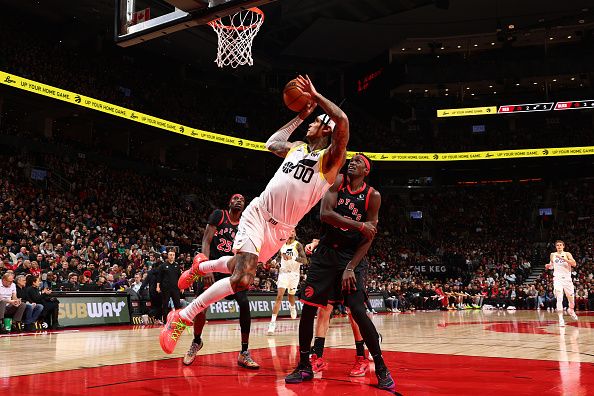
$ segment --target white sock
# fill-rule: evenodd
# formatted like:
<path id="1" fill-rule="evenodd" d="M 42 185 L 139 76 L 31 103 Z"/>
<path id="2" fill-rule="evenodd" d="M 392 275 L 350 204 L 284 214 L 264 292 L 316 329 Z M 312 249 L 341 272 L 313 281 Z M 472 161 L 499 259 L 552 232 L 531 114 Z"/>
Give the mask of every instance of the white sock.
<path id="1" fill-rule="evenodd" d="M 180 315 L 183 319 L 192 322 L 195 316 L 206 309 L 209 305 L 222 299 L 225 297 L 234 293 L 231 284 L 230 278 L 227 277 L 214 283 L 199 296 L 195 299 L 185 308 L 181 310 Z"/>
<path id="2" fill-rule="evenodd" d="M 199 270 L 204 273 L 208 273 L 217 272 L 227 274 L 231 273 L 227 265 L 230 260 L 234 258 L 234 256 L 223 256 L 217 259 L 206 261 L 199 264 Z"/>
<path id="3" fill-rule="evenodd" d="M 295 304 L 290 304 L 290 309 L 292 310 L 296 309 Z"/>
<path id="4" fill-rule="evenodd" d="M 275 322 L 277 317 L 277 314 L 272 314 L 271 321 L 271 322 Z"/>

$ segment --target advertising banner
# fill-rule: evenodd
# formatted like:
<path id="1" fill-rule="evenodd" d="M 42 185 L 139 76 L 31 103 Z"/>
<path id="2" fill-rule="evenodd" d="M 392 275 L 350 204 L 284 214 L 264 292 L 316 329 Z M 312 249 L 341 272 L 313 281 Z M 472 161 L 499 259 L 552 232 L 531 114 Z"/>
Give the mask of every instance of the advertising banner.
<path id="1" fill-rule="evenodd" d="M 131 323 L 131 318 L 129 306 L 129 298 L 126 294 L 120 295 L 113 294 L 109 295 L 90 295 L 62 294 L 56 295 L 60 302 L 59 307 L 59 315 L 58 317 L 60 325 L 66 327 L 96 325 L 113 324 L 127 324 Z"/>
<path id="2" fill-rule="evenodd" d="M 254 318 L 271 317 L 276 298 L 276 294 L 249 294 L 248 297 L 250 304 L 251 316 Z M 225 300 L 225 299 L 210 305 L 206 312 L 207 320 L 220 319 L 235 319 L 239 318 L 239 308 L 237 303 L 233 300 Z M 378 294 L 369 294 L 371 306 L 378 312 L 385 312 L 386 308 L 382 297 Z M 279 313 L 279 317 L 290 315 L 289 308 L 289 303 L 285 295 Z M 303 305 L 297 298 L 296 305 L 298 314 L 300 315 Z M 187 297 L 186 301 L 192 301 L 194 297 Z"/>

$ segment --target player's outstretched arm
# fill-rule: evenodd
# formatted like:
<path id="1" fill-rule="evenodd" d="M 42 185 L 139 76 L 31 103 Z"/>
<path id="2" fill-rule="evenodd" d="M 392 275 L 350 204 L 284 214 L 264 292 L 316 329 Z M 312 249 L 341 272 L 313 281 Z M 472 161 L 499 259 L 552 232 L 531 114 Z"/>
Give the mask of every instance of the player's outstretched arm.
<path id="1" fill-rule="evenodd" d="M 310 101 L 302 112 L 296 117 L 283 126 L 269 138 L 265 144 L 266 148 L 278 156 L 284 158 L 293 146 L 294 147 L 303 144 L 303 141 L 289 142 L 288 140 L 292 134 L 307 117 L 313 112 L 317 105 L 314 101 Z"/>
<path id="2" fill-rule="evenodd" d="M 313 101 L 319 105 L 336 125 L 335 126 L 331 136 L 331 143 L 324 158 L 323 170 L 325 174 L 336 174 L 343 164 L 346 158 L 346 149 L 349 139 L 349 121 L 347 116 L 342 109 L 319 93 L 315 88 L 308 76 L 297 76 L 297 83 L 303 91 L 311 95 Z"/>

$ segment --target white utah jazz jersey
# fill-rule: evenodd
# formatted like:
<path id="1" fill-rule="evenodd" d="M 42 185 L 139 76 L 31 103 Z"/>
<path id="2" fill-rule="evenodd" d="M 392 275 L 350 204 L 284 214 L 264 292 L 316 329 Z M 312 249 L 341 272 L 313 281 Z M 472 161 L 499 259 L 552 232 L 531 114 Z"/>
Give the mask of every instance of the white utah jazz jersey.
<path id="1" fill-rule="evenodd" d="M 559 253 L 555 252 L 553 255 L 553 276 L 561 278 L 571 278 L 571 268 L 570 264 L 565 261 L 568 257 L 565 252 Z"/>
<path id="2" fill-rule="evenodd" d="M 275 219 L 290 225 L 296 225 L 320 200 L 331 185 L 326 180 L 322 172 L 322 160 L 326 149 L 309 152 L 307 144 L 302 144 L 291 149 L 281 165 L 260 196 L 260 203 Z"/>
<path id="3" fill-rule="evenodd" d="M 300 273 L 300 264 L 297 260 L 298 256 L 298 251 L 297 246 L 299 242 L 295 240 L 290 244 L 285 244 L 281 247 L 280 251 L 281 255 L 281 264 L 280 268 L 279 273 Z M 290 260 L 285 260 L 282 255 L 290 256 Z"/>

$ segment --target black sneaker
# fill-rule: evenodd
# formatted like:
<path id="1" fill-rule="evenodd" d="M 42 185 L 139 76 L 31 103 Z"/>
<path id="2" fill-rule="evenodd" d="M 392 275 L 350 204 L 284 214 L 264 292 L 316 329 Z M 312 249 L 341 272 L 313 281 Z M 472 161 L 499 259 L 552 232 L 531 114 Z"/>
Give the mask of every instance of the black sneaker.
<path id="1" fill-rule="evenodd" d="M 392 377 L 388 369 L 387 368 L 383 368 L 383 369 L 376 370 L 376 374 L 378 381 L 378 388 L 383 390 L 387 390 L 393 392 L 395 391 L 395 382 Z"/>
<path id="2" fill-rule="evenodd" d="M 312 380 L 314 375 L 311 365 L 307 364 L 299 364 L 295 370 L 292 373 L 285 377 L 285 383 L 292 384 L 297 383 L 301 383 L 304 381 L 308 381 Z"/>

